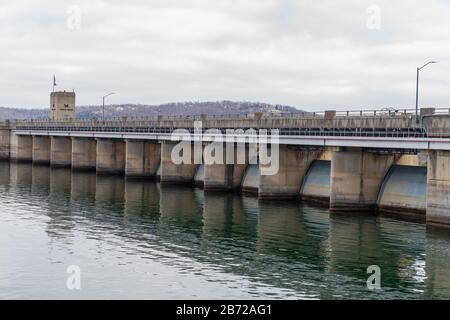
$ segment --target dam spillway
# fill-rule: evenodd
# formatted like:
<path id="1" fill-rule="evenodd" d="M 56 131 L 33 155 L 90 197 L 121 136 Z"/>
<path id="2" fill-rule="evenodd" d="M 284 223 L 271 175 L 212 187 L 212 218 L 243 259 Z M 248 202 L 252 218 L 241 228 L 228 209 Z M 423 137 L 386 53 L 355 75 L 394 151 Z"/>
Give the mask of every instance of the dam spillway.
<path id="1" fill-rule="evenodd" d="M 427 168 L 425 167 L 394 165 L 389 171 L 385 179 L 379 194 L 378 203 L 379 210 L 391 213 L 414 217 L 425 221 L 426 206 Z"/>
<path id="2" fill-rule="evenodd" d="M 330 183 L 331 165 L 331 161 L 323 160 L 315 160 L 311 165 L 304 179 L 300 192 L 300 196 L 302 200 L 311 201 L 324 204 L 328 204 L 330 199 Z"/>
<path id="3" fill-rule="evenodd" d="M 158 179 L 163 184 L 204 184 L 204 189 L 222 191 L 240 190 L 255 193 L 261 199 L 313 201 L 328 205 L 331 212 L 346 212 L 356 214 L 365 211 L 385 211 L 422 216 L 429 225 L 445 227 L 450 225 L 450 168 L 450 129 L 450 114 L 434 114 L 434 109 L 426 109 L 421 114 L 421 120 L 418 124 L 410 113 L 375 113 L 368 115 L 361 111 L 357 116 L 328 111 L 321 115 L 308 114 L 297 117 L 267 117 L 260 115 L 256 117 L 159 117 L 144 119 L 118 119 L 103 121 L 23 121 L 0 124 L 0 157 L 5 160 L 49 165 L 53 167 L 68 167 L 74 170 L 92 170 L 100 174 L 124 175 L 128 178 Z M 262 155 L 250 155 L 250 147 L 255 137 L 247 133 L 232 133 L 233 144 L 243 137 L 246 153 L 243 163 L 224 164 L 212 163 L 173 163 L 172 154 L 177 144 L 172 135 L 178 127 L 184 130 L 179 139 L 191 142 L 187 148 L 190 154 L 195 148 L 195 139 L 191 140 L 197 120 L 202 122 L 200 147 L 206 150 L 212 140 L 208 130 L 215 128 L 219 135 L 231 128 L 245 130 L 252 128 L 277 131 L 278 166 L 276 172 L 266 174 L 267 166 L 259 157 L 257 165 L 249 160 Z M 236 144 L 222 155 L 227 159 L 229 150 L 238 149 Z"/>

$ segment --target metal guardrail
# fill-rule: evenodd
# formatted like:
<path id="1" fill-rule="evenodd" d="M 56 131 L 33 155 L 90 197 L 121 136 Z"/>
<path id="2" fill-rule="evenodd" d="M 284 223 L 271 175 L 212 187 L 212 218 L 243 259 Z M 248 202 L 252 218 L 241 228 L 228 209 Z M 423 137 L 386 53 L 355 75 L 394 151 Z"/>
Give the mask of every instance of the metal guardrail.
<path id="1" fill-rule="evenodd" d="M 425 128 L 334 128 L 264 128 L 269 134 L 278 131 L 279 136 L 336 136 L 359 137 L 384 137 L 407 138 L 430 137 Z M 200 133 L 200 130 L 195 131 L 194 128 L 154 127 L 104 126 L 42 126 L 18 125 L 15 130 L 30 131 L 61 132 L 98 132 L 121 133 L 141 133 L 170 134 L 176 129 L 182 129 L 192 134 L 196 133 Z M 235 132 L 236 128 L 219 128 L 214 131 L 226 135 L 228 130 Z M 201 132 L 204 133 L 211 129 L 206 128 L 202 128 Z M 247 130 L 253 128 L 242 128 L 245 135 Z M 450 136 L 450 131 L 447 135 Z"/>

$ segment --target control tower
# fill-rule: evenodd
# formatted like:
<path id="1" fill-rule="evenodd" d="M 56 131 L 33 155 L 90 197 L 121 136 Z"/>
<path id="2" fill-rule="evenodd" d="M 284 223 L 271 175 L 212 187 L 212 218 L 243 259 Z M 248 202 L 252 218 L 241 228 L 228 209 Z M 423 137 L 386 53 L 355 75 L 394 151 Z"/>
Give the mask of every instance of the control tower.
<path id="1" fill-rule="evenodd" d="M 57 91 L 59 92 L 52 92 L 50 96 L 50 111 L 51 109 L 50 116 L 51 120 L 63 121 L 72 120 L 75 118 L 75 92 Z"/>

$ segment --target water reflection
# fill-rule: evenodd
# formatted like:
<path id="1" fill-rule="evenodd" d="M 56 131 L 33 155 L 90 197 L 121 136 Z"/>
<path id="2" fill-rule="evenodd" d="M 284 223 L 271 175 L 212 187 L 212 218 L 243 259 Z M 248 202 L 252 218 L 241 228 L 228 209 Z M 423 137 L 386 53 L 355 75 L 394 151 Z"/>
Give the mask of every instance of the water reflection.
<path id="1" fill-rule="evenodd" d="M 450 267 L 450 241 L 448 234 L 444 234 L 440 231 L 430 231 L 427 235 L 426 239 L 424 256 L 426 261 L 422 261 L 414 266 L 416 271 L 418 268 L 417 276 L 421 279 L 425 276 L 425 296 L 434 299 L 449 299 L 450 295 L 450 277 L 449 273 Z"/>
<path id="2" fill-rule="evenodd" d="M 18 163 L 16 164 L 11 164 L 10 169 L 10 183 L 12 187 L 22 188 L 24 189 L 28 189 L 31 187 L 32 177 L 32 167 L 30 164 L 22 163 Z"/>
<path id="3" fill-rule="evenodd" d="M 15 277 L 5 271 L 18 266 L 12 256 L 33 260 L 36 253 L 53 263 L 64 263 L 78 259 L 86 264 L 100 286 L 83 292 L 81 297 L 116 294 L 120 297 L 120 292 L 108 290 L 109 286 L 124 287 L 133 284 L 133 294 L 152 294 L 156 297 L 203 298 L 249 297 L 300 298 L 450 298 L 450 235 L 427 231 L 424 225 L 361 214 L 343 215 L 330 215 L 327 210 L 285 201 L 260 201 L 256 198 L 227 193 L 204 193 L 200 188 L 165 186 L 149 181 L 126 180 L 119 176 L 106 176 L 26 164 L 0 163 L 1 229 L 0 242 L 8 241 L 8 258 L 3 258 L 0 268 L 0 297 L 8 295 L 1 287 L 2 279 L 23 284 L 21 295 L 28 296 L 39 293 L 39 286 L 27 286 L 27 277 Z M 24 243 L 9 241 L 21 224 L 28 226 L 22 233 L 39 234 L 42 230 L 47 237 L 35 243 L 35 250 L 23 252 Z M 379 265 L 382 271 L 382 292 L 373 292 L 366 289 L 367 269 L 371 265 Z M 51 267 L 41 263 L 42 282 L 54 283 Z M 131 272 L 116 274 L 115 270 L 124 266 Z M 68 294 L 63 288 L 52 288 L 63 297 Z M 126 298 L 128 290 L 121 293 Z"/>
<path id="4" fill-rule="evenodd" d="M 63 237 L 65 238 L 73 236 L 71 232 L 75 226 L 75 222 L 71 210 L 71 204 L 70 200 L 71 194 L 71 169 L 60 168 L 56 169 L 48 170 L 49 176 L 49 194 L 48 203 L 46 207 L 46 215 L 50 218 L 47 222 L 47 226 L 46 231 L 49 237 L 60 239 Z M 44 167 L 33 166 L 33 170 L 40 170 Z"/>
<path id="5" fill-rule="evenodd" d="M 32 179 L 31 186 L 31 190 L 33 194 L 40 194 L 45 197 L 48 197 L 50 190 L 50 168 L 47 166 L 37 166 L 32 168 L 31 181 Z"/>
<path id="6" fill-rule="evenodd" d="M 97 206 L 107 208 L 113 211 L 122 211 L 124 206 L 125 188 L 125 184 L 124 179 L 120 176 L 114 176 L 96 175 L 96 184 L 95 201 Z"/>
<path id="7" fill-rule="evenodd" d="M 10 167 L 9 162 L 5 162 L 3 161 L 1 162 L 0 163 L 0 187 L 4 188 L 8 188 L 10 179 Z"/>
<path id="8" fill-rule="evenodd" d="M 81 204 L 85 203 L 91 205 L 95 203 L 96 191 L 96 175 L 88 172 L 79 172 L 71 175 L 71 198 L 72 202 Z"/>
<path id="9" fill-rule="evenodd" d="M 125 209 L 124 211 L 126 216 L 131 216 L 135 215 L 140 217 L 144 217 L 151 213 L 160 213 L 160 190 L 159 185 L 152 182 L 134 181 L 136 180 L 127 180 L 125 186 Z"/>
<path id="10" fill-rule="evenodd" d="M 160 225 L 163 229 L 169 226 L 173 226 L 184 231 L 190 232 L 199 236 L 201 234 L 202 212 L 202 205 L 195 196 L 195 189 L 187 186 L 163 186 L 161 187 L 160 200 Z"/>

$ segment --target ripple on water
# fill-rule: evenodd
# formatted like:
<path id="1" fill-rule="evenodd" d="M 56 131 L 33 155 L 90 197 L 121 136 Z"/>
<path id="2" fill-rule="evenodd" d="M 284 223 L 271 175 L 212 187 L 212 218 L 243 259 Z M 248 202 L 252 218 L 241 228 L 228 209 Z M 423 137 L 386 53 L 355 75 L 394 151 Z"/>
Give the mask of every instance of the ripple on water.
<path id="1" fill-rule="evenodd" d="M 204 195 L 200 189 L 180 187 L 162 187 L 152 182 L 129 182 L 117 177 L 101 177 L 88 173 L 73 173 L 69 170 L 36 169 L 29 165 L 4 164 L 0 165 L 0 291 L 0 298 L 206 298 L 241 299 L 251 298 L 318 299 L 359 298 L 450 298 L 450 238 L 448 234 L 435 234 L 426 230 L 424 225 L 387 218 L 361 214 L 345 215 L 330 215 L 326 209 L 285 201 L 261 202 L 253 197 L 225 194 Z M 77 293 L 66 289 L 67 265 L 80 265 L 83 277 L 83 289 Z M 374 264 L 381 266 L 383 290 L 378 292 L 366 290 L 367 267 Z"/>

